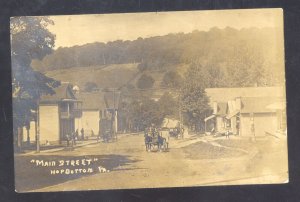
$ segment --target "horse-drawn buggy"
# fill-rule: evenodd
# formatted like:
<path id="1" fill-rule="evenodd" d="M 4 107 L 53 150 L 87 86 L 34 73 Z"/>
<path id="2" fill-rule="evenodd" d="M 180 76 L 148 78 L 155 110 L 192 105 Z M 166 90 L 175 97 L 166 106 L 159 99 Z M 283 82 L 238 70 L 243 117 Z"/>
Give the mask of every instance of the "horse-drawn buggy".
<path id="1" fill-rule="evenodd" d="M 106 143 L 115 141 L 117 140 L 117 136 L 113 129 L 113 121 L 110 119 L 108 119 L 104 118 L 106 119 L 101 119 L 100 122 L 100 134 L 99 134 L 100 136 L 103 140 L 103 142 L 107 142 Z"/>
<path id="2" fill-rule="evenodd" d="M 156 129 L 147 129 L 149 130 L 145 130 L 145 135 L 144 133 L 145 141 L 146 151 L 151 151 L 155 148 L 157 148 L 157 151 L 167 151 L 169 144 L 169 136 L 164 134 L 164 132 L 163 131 L 159 131 Z"/>
<path id="3" fill-rule="evenodd" d="M 171 137 L 175 137 L 176 139 L 183 138 L 183 132 L 184 134 L 183 128 L 175 127 L 177 128 L 171 128 L 169 129 L 169 133 Z"/>

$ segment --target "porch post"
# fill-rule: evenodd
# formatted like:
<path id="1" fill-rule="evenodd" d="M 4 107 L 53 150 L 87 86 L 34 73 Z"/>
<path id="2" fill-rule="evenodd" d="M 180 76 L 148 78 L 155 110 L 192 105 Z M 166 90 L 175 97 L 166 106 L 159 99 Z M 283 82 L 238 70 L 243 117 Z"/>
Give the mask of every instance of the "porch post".
<path id="1" fill-rule="evenodd" d="M 29 126 L 26 126 L 27 136 L 27 144 L 29 147 L 30 143 L 30 123 L 29 121 Z"/>

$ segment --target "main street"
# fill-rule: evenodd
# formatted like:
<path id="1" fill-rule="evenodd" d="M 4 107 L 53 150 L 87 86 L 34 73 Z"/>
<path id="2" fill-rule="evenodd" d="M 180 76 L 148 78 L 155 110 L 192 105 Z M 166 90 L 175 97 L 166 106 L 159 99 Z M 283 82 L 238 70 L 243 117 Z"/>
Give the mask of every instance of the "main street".
<path id="1" fill-rule="evenodd" d="M 287 156 L 285 156 L 286 140 L 276 141 L 270 141 L 262 140 L 255 142 L 235 137 L 228 140 L 223 137 L 216 138 L 208 136 L 201 137 L 196 135 L 188 137 L 182 140 L 170 139 L 170 149 L 165 152 L 154 151 L 150 152 L 145 151 L 144 138 L 142 134 L 127 134 L 119 136 L 118 142 L 106 143 L 93 141 L 89 144 L 79 147 L 72 151 L 68 150 L 63 150 L 33 154 L 16 155 L 15 160 L 16 176 L 18 180 L 16 186 L 17 191 L 47 191 L 80 190 L 117 189 L 140 188 L 194 186 L 224 184 L 279 183 L 287 182 Z M 91 173 L 77 173 L 70 174 L 63 173 L 55 174 L 51 174 L 51 170 L 56 169 L 73 169 L 74 173 L 76 168 L 88 168 L 80 163 L 84 159 L 91 159 L 90 168 L 95 172 Z M 78 163 L 79 167 L 69 165 L 60 167 L 43 166 L 32 163 L 36 160 L 42 160 L 46 162 L 61 161 Z"/>

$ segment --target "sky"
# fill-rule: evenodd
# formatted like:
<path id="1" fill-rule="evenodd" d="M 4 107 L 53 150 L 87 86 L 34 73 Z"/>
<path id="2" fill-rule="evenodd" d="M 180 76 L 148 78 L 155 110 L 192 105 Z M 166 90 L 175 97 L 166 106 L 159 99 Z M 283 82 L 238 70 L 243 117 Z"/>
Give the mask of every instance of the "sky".
<path id="1" fill-rule="evenodd" d="M 246 10 L 190 11 L 164 12 L 136 13 L 84 15 L 71 15 L 51 16 L 50 18 L 54 21 L 54 25 L 48 27 L 50 31 L 56 35 L 55 48 L 62 47 L 69 47 L 77 45 L 82 45 L 87 43 L 100 42 L 106 43 L 110 41 L 121 40 L 134 40 L 140 37 L 145 38 L 153 36 L 160 36 L 172 33 L 180 33 L 178 32 L 189 33 L 194 30 L 207 31 L 213 27 L 223 28 L 228 27 L 239 29 L 253 27 L 261 28 L 266 27 L 283 27 L 283 13 L 282 9 L 244 9 Z"/>

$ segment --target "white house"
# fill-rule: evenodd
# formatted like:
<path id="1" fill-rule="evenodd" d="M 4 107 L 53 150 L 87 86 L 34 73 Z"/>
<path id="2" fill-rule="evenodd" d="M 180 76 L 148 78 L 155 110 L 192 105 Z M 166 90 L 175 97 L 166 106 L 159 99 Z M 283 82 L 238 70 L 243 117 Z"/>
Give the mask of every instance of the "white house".
<path id="1" fill-rule="evenodd" d="M 118 111 L 120 99 L 120 92 L 100 92 L 81 92 L 76 95 L 78 99 L 82 101 L 82 116 L 75 119 L 75 127 L 79 132 L 83 128 L 87 136 L 91 136 L 92 130 L 96 136 L 99 133 L 100 127 L 100 120 L 106 116 L 107 112 L 114 110 L 116 114 L 114 122 L 115 130 L 118 131 Z"/>
<path id="2" fill-rule="evenodd" d="M 62 83 L 60 86 L 54 89 L 55 94 L 51 95 L 46 95 L 42 96 L 39 103 L 39 108 L 38 113 L 39 121 L 40 139 L 41 145 L 47 141 L 51 143 L 58 143 L 66 139 L 66 135 L 71 135 L 75 130 L 75 118 L 81 117 L 82 113 L 81 108 L 82 102 L 77 99 L 74 94 L 72 89 L 72 85 L 68 83 Z"/>

